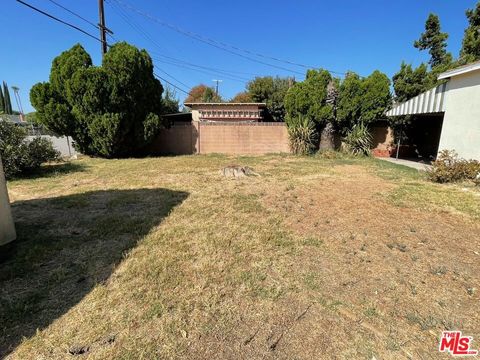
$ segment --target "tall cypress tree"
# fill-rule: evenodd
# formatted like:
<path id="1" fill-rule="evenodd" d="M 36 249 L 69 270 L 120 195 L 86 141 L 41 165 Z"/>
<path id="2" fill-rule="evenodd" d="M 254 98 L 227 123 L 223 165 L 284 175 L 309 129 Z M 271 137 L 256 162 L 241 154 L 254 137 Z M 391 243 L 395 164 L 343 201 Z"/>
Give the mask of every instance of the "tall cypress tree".
<path id="1" fill-rule="evenodd" d="M 421 33 L 420 39 L 414 42 L 414 47 L 415 47 L 421 50 L 428 50 L 431 56 L 429 63 L 432 68 L 451 62 L 452 58 L 451 54 L 446 51 L 448 34 L 441 32 L 440 21 L 438 16 L 431 13 L 425 23 L 425 32 Z"/>
<path id="2" fill-rule="evenodd" d="M 4 113 L 5 112 L 5 108 L 3 92 L 2 88 L 0 86 L 0 113 Z"/>
<path id="3" fill-rule="evenodd" d="M 4 83 L 3 81 L 4 102 L 5 106 L 4 104 L 5 112 L 7 114 L 13 114 L 13 112 L 11 100 L 8 87 L 5 81 Z"/>
<path id="4" fill-rule="evenodd" d="M 467 63 L 475 61 L 480 59 L 480 2 L 478 2 L 475 9 L 467 9 L 466 14 L 469 24 L 469 25 L 465 31 L 460 54 L 461 60 L 462 62 Z"/>

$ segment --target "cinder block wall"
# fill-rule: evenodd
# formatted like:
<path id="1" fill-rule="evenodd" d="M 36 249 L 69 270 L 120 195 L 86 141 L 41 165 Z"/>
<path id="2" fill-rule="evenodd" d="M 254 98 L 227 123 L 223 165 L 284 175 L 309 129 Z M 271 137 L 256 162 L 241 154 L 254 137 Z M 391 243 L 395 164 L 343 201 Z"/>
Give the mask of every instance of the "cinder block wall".
<path id="1" fill-rule="evenodd" d="M 236 154 L 248 154 L 285 153 L 290 152 L 287 128 L 284 123 L 235 123 L 231 124 L 227 123 L 200 123 L 197 124 L 198 128 L 198 140 L 196 146 L 198 153 L 204 154 L 213 153 Z"/>
<path id="2" fill-rule="evenodd" d="M 161 130 L 155 141 L 152 144 L 150 148 L 150 153 L 157 155 L 186 155 L 195 153 L 195 147 L 197 132 L 194 126 L 190 123 L 176 123 L 170 128 Z"/>
<path id="3" fill-rule="evenodd" d="M 9 200 L 3 168 L 2 162 L 0 157 L 0 246 L 8 243 L 12 241 L 16 238 L 16 234 L 13 219 L 11 213 L 10 205 Z"/>

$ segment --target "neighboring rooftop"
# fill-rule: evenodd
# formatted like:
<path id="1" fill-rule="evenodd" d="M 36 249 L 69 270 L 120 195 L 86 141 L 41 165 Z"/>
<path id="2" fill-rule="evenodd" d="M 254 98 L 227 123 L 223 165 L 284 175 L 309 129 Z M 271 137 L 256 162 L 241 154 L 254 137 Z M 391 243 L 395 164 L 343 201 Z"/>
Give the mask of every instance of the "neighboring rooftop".
<path id="1" fill-rule="evenodd" d="M 467 73 L 475 71 L 480 70 L 480 61 L 478 61 L 473 63 L 458 67 L 440 74 L 438 78 L 438 80 L 447 79 Z"/>

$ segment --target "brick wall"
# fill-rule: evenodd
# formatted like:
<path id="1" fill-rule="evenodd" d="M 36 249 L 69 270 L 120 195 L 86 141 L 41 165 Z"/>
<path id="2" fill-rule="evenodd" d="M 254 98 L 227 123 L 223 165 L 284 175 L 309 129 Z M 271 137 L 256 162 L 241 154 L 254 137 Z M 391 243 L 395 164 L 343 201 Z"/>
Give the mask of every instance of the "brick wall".
<path id="1" fill-rule="evenodd" d="M 261 123 L 198 123 L 198 140 L 196 146 L 198 152 L 202 154 L 214 153 L 235 154 L 260 154 L 286 152 L 290 152 L 287 129 L 284 123 Z"/>
<path id="2" fill-rule="evenodd" d="M 374 156 L 381 157 L 389 157 L 393 154 L 394 150 L 394 145 L 393 143 L 394 139 L 393 134 L 393 130 L 386 124 L 378 124 L 373 126 L 371 130 L 372 136 L 372 152 Z"/>

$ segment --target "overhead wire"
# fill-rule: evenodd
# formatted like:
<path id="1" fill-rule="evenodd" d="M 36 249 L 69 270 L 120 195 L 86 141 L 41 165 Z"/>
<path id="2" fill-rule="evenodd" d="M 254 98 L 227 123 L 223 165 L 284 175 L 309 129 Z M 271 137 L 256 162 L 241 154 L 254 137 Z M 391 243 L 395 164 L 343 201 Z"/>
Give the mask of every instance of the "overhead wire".
<path id="1" fill-rule="evenodd" d="M 120 7 L 117 8 L 112 4 L 108 1 L 106 2 L 112 5 L 113 10 L 133 29 L 140 33 L 144 38 L 151 42 L 156 46 L 160 48 L 162 47 L 144 30 L 137 24 L 133 21 L 129 19 L 127 14 L 124 13 Z M 157 70 L 163 73 L 174 81 L 183 86 L 187 88 L 191 88 L 191 86 L 186 84 L 161 68 L 155 65 L 154 66 Z M 185 89 L 181 91 L 186 92 Z"/>
<path id="2" fill-rule="evenodd" d="M 170 65 L 202 73 L 213 75 L 220 75 L 227 79 L 244 83 L 251 80 L 233 73 L 236 71 L 231 71 L 203 66 L 160 53 L 150 51 L 151 54 L 156 54 L 159 56 L 169 60 L 160 59 L 156 57 L 152 56 L 152 58 L 159 62 Z M 107 0 L 107 3 L 112 6 L 112 9 L 120 15 L 129 26 L 133 28 L 141 34 L 145 39 L 149 41 L 155 46 L 163 51 L 163 47 L 139 25 L 134 22 L 122 9 L 119 5 L 112 3 Z M 165 70 L 159 70 L 163 72 Z"/>
<path id="3" fill-rule="evenodd" d="M 238 53 L 238 51 L 246 53 L 250 55 L 272 60 L 283 63 L 300 67 L 307 69 L 316 68 L 316 66 L 312 66 L 270 56 L 245 49 L 209 38 L 199 34 L 186 30 L 162 20 L 148 13 L 138 9 L 122 0 L 110 0 L 114 1 L 121 6 L 130 10 L 161 25 L 179 33 L 183 35 L 230 53 L 247 59 L 259 63 L 294 73 L 304 75 L 304 73 L 291 69 L 269 63 Z M 332 73 L 341 75 L 345 75 L 344 72 L 329 70 Z M 236 51 L 229 50 L 231 49 Z"/>
<path id="4" fill-rule="evenodd" d="M 47 0 L 50 2 L 71 14 L 89 24 L 97 29 L 101 28 L 99 26 L 99 25 L 94 23 L 80 15 L 73 11 L 67 8 L 54 0 Z"/>
<path id="5" fill-rule="evenodd" d="M 27 7 L 56 21 L 60 23 L 76 30 L 102 43 L 102 40 L 89 33 L 82 29 L 77 26 L 60 19 L 59 18 L 48 13 L 34 6 L 29 4 L 22 0 L 15 0 L 18 2 Z M 185 90 L 179 87 L 167 80 L 160 76 L 154 72 L 153 74 L 158 78 L 171 86 L 176 89 L 188 95 L 188 91 Z M 112 47 L 108 43 L 107 46 Z"/>
<path id="6" fill-rule="evenodd" d="M 102 40 L 84 30 L 77 26 L 65 21 L 42 10 L 22 0 L 15 0 L 18 2 L 29 8 L 46 16 L 56 21 L 76 30 L 91 38 L 92 38 L 100 42 L 102 42 Z"/>

